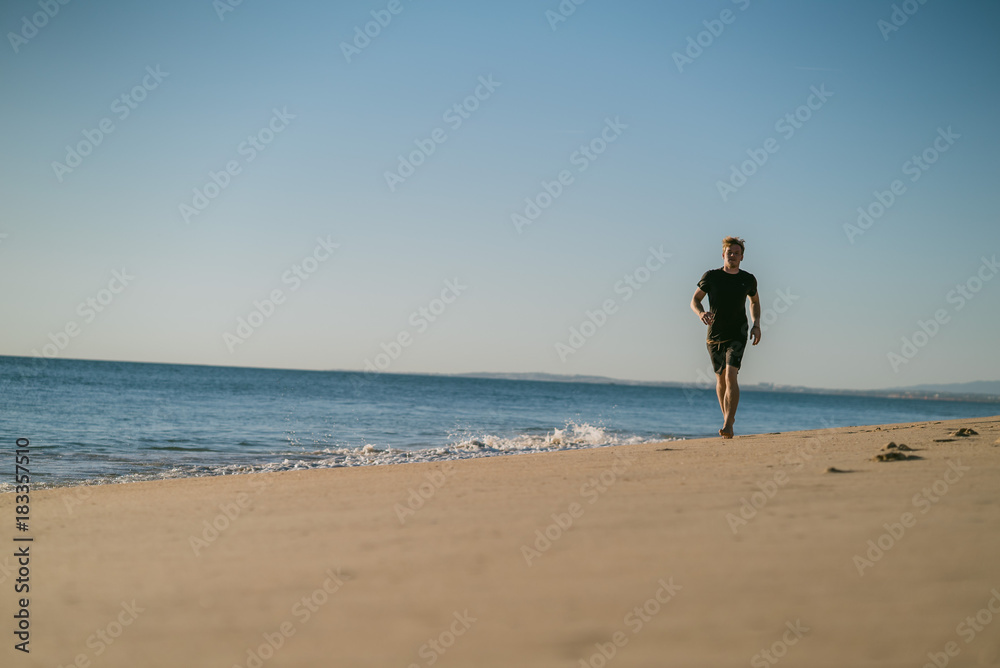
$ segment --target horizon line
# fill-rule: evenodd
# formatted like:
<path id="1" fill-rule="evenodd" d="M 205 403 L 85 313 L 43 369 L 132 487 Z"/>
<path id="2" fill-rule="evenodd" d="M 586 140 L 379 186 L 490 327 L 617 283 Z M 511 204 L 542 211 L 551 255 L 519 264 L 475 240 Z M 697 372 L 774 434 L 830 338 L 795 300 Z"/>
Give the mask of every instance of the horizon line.
<path id="1" fill-rule="evenodd" d="M 541 371 L 523 372 L 481 371 L 470 372 L 398 371 L 370 371 L 362 369 L 312 369 L 289 367 L 270 367 L 243 365 L 227 365 L 184 362 L 171 362 L 54 357 L 0 354 L 0 357 L 33 360 L 43 363 L 54 360 L 136 364 L 151 364 L 286 371 L 300 371 L 324 373 L 346 373 L 411 376 L 479 377 L 490 376 L 494 379 L 534 382 L 562 382 L 620 384 L 708 389 L 703 383 L 668 380 L 643 380 L 619 378 L 594 374 L 561 374 Z M 819 394 L 828 393 L 880 393 L 915 392 L 968 396 L 973 395 L 1000 402 L 1000 394 L 973 392 L 957 392 L 917 389 L 920 385 L 892 388 L 863 389 L 851 388 L 826 388 L 764 382 L 741 386 L 749 391 L 766 391 L 791 393 L 802 391 Z M 936 383 L 941 385 L 956 385 L 974 383 L 1000 383 L 1000 380 L 975 380 L 956 383 Z M 518 378 L 514 376 L 546 376 L 551 378 Z M 573 378 L 591 378 L 597 381 L 565 380 Z M 935 383 L 923 383 L 922 385 L 934 385 Z"/>

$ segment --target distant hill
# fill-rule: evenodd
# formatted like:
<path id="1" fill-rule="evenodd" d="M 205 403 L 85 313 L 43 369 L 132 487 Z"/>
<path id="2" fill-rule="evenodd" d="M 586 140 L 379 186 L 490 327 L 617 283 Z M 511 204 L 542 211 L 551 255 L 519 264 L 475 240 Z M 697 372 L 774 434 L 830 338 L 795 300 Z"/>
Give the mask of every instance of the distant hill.
<path id="1" fill-rule="evenodd" d="M 638 385 L 663 385 L 672 386 L 681 384 L 673 383 L 665 383 L 653 381 L 636 381 L 616 379 L 602 376 L 584 375 L 571 375 L 544 373 L 534 373 L 530 372 L 520 373 L 476 372 L 470 373 L 454 374 L 458 377 L 493 379 L 518 380 L 549 382 L 565 382 Z"/>
<path id="2" fill-rule="evenodd" d="M 765 383 L 741 386 L 742 390 L 793 393 L 846 395 L 925 399 L 1000 402 L 1000 381 L 977 381 L 973 382 L 945 384 L 929 384 L 877 390 L 856 390 L 826 389 Z M 544 382 L 589 383 L 687 388 L 698 387 L 706 389 L 703 384 L 662 381 L 637 381 L 590 375 L 569 375 L 545 373 L 510 373 L 482 372 L 455 374 L 459 377 L 515 380 Z"/>
<path id="3" fill-rule="evenodd" d="M 975 394 L 1000 395 L 1000 381 L 975 381 L 973 382 L 942 384 L 933 384 L 917 385 L 904 388 L 895 388 L 902 390 L 936 392 L 943 392 L 961 394 Z"/>

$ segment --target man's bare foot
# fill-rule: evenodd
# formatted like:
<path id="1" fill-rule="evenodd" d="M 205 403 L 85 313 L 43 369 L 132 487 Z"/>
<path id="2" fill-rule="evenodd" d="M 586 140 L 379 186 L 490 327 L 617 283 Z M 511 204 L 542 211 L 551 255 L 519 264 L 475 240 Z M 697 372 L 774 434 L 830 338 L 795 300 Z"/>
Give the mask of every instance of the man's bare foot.
<path id="1" fill-rule="evenodd" d="M 720 429 L 719 432 L 720 436 L 724 439 L 733 439 L 734 434 L 731 428 L 727 431 L 724 429 Z"/>

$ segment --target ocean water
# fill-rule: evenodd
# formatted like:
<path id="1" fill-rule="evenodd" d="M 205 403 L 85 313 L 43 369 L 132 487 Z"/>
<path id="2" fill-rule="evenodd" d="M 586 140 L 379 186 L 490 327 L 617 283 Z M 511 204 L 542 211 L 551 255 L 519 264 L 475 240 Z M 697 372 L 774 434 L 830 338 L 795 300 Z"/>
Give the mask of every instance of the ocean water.
<path id="1" fill-rule="evenodd" d="M 58 486 L 327 467 L 392 464 L 688 438 L 716 435 L 722 420 L 713 388 L 679 388 L 470 378 L 426 375 L 378 374 L 0 357 L 0 432 L 10 457 L 9 475 L 0 476 L 0 491 L 12 490 L 14 439 L 27 437 L 31 443 L 31 475 L 35 486 Z M 857 425 L 987 416 L 999 413 L 997 404 L 743 391 L 737 421 L 737 433 L 743 434 Z"/>

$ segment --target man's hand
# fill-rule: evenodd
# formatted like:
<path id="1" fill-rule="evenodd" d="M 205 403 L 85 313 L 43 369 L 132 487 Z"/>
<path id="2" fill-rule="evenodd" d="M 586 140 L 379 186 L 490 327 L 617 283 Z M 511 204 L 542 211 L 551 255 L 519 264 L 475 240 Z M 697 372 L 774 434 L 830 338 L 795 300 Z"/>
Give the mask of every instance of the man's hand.
<path id="1" fill-rule="evenodd" d="M 698 287 L 693 296 L 690 306 L 693 311 L 704 325 L 711 325 L 714 320 L 714 314 L 710 312 L 705 312 L 701 303 L 707 294 Z"/>
<path id="2" fill-rule="evenodd" d="M 754 324 L 751 330 L 751 334 L 754 346 L 760 342 L 761 338 L 761 329 L 759 324 L 761 316 L 760 298 L 759 291 L 750 297 L 751 303 L 751 320 Z"/>

